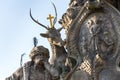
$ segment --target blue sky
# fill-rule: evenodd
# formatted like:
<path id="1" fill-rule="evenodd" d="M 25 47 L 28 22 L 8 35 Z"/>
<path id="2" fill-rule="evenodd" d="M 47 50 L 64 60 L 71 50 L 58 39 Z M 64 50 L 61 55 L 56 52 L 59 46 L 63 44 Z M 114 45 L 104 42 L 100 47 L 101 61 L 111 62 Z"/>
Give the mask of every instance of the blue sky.
<path id="1" fill-rule="evenodd" d="M 50 1 L 51 0 L 0 0 L 0 66 L 0 80 L 4 80 L 6 76 L 7 77 L 10 76 L 16 69 L 20 67 L 20 58 L 21 54 L 26 53 L 26 54 L 23 59 L 23 63 L 24 63 L 29 60 L 29 56 L 30 51 L 33 47 L 33 42 L 32 38 L 35 37 L 39 38 L 38 39 L 38 45 L 43 45 L 51 50 L 50 47 L 49 42 L 48 44 L 47 39 L 40 37 L 39 34 L 46 31 L 46 30 L 35 23 L 30 19 L 29 13 L 29 9 L 31 8 L 33 16 L 37 19 L 42 23 L 45 25 L 49 25 L 49 21 L 45 19 L 47 18 L 48 14 L 50 14 L 54 15 L 54 9 Z M 53 1 L 57 8 L 58 16 L 58 20 L 60 19 L 62 15 L 66 10 L 68 7 L 69 0 L 52 0 Z M 57 22 L 56 26 L 57 28 L 62 26 L 60 26 Z M 63 31 L 63 36 L 65 35 Z"/>

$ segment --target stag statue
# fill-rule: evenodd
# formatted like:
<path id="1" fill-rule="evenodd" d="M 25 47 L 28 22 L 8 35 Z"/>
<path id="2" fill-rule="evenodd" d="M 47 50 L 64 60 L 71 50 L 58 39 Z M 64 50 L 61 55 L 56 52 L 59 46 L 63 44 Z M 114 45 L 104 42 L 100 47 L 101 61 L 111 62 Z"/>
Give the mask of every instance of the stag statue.
<path id="1" fill-rule="evenodd" d="M 56 67 L 57 67 L 60 72 L 61 75 L 61 73 L 65 74 L 62 72 L 65 72 L 65 64 L 67 56 L 67 53 L 64 47 L 65 43 L 62 39 L 61 36 L 60 32 L 62 29 L 63 28 L 56 29 L 54 26 L 57 20 L 57 13 L 55 5 L 52 3 L 54 7 L 56 16 L 55 17 L 53 21 L 53 26 L 51 22 L 51 26 L 49 27 L 48 27 L 42 24 L 36 20 L 32 17 L 31 10 L 30 11 L 30 16 L 33 21 L 46 29 L 47 31 L 48 32 L 44 33 L 39 34 L 43 37 L 47 38 L 50 44 L 52 51 L 52 60 L 50 60 L 50 64 L 51 63 Z"/>

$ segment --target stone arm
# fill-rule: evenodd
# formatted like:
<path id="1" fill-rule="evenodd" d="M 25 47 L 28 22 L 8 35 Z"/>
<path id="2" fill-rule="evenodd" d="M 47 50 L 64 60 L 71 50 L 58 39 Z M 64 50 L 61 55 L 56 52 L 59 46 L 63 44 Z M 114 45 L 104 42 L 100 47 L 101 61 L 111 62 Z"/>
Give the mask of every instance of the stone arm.
<path id="1" fill-rule="evenodd" d="M 17 69 L 11 76 L 6 78 L 5 80 L 28 80 L 29 73 L 29 69 L 31 64 L 31 61 L 27 61 L 29 62 L 24 63 L 24 66 Z"/>
<path id="2" fill-rule="evenodd" d="M 49 64 L 50 63 L 45 61 L 44 64 L 45 69 L 50 73 L 53 78 L 54 79 L 58 79 L 60 77 L 60 73 L 58 69 L 54 66 Z"/>
<path id="3" fill-rule="evenodd" d="M 18 69 L 13 73 L 13 74 L 5 79 L 6 80 L 22 80 L 23 78 L 23 67 L 22 67 Z"/>

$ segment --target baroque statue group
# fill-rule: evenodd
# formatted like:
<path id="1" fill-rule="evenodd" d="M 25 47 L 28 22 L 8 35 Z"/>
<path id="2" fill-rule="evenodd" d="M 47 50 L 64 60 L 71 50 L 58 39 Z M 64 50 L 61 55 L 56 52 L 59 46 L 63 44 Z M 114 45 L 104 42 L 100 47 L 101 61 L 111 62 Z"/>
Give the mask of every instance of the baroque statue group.
<path id="1" fill-rule="evenodd" d="M 55 24 L 57 21 L 57 10 L 54 4 L 55 3 L 52 3 L 55 10 L 55 17 L 53 21 L 52 20 L 53 16 L 49 15 L 48 19 L 50 20 L 50 26 L 46 26 L 41 23 L 35 19 L 32 15 L 31 9 L 30 12 L 30 16 L 33 21 L 39 25 L 47 30 L 47 32 L 45 33 L 40 33 L 40 36 L 47 38 L 52 50 L 52 57 L 49 63 L 49 59 L 50 55 L 49 54 L 49 50 L 43 46 L 42 45 L 38 46 L 37 47 L 36 39 L 34 39 L 34 46 L 29 55 L 31 60 L 32 61 L 25 62 L 23 66 L 18 69 L 10 76 L 5 79 L 6 80 L 120 80 L 120 47 L 120 11 L 120 0 L 70 0 L 69 6 L 65 13 L 64 13 L 59 21 L 59 23 L 62 27 L 58 29 L 55 28 Z M 61 37 L 60 30 L 64 29 L 66 34 L 66 38 L 64 41 Z"/>

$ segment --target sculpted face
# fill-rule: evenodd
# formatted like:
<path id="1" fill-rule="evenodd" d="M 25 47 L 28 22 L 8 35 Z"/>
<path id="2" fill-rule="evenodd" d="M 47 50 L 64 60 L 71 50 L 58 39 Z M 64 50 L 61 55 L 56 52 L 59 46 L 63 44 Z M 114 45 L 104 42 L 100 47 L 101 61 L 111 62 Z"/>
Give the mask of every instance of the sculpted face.
<path id="1" fill-rule="evenodd" d="M 42 66 L 43 64 L 43 62 L 45 58 L 43 54 L 38 54 L 40 55 L 36 55 L 34 59 L 34 62 L 36 66 Z"/>
<path id="2" fill-rule="evenodd" d="M 64 45 L 64 41 L 62 40 L 61 35 L 60 33 L 61 29 L 50 28 L 47 32 L 48 33 L 41 33 L 40 35 L 43 37 L 47 38 L 50 43 L 54 45 L 63 46 Z"/>

